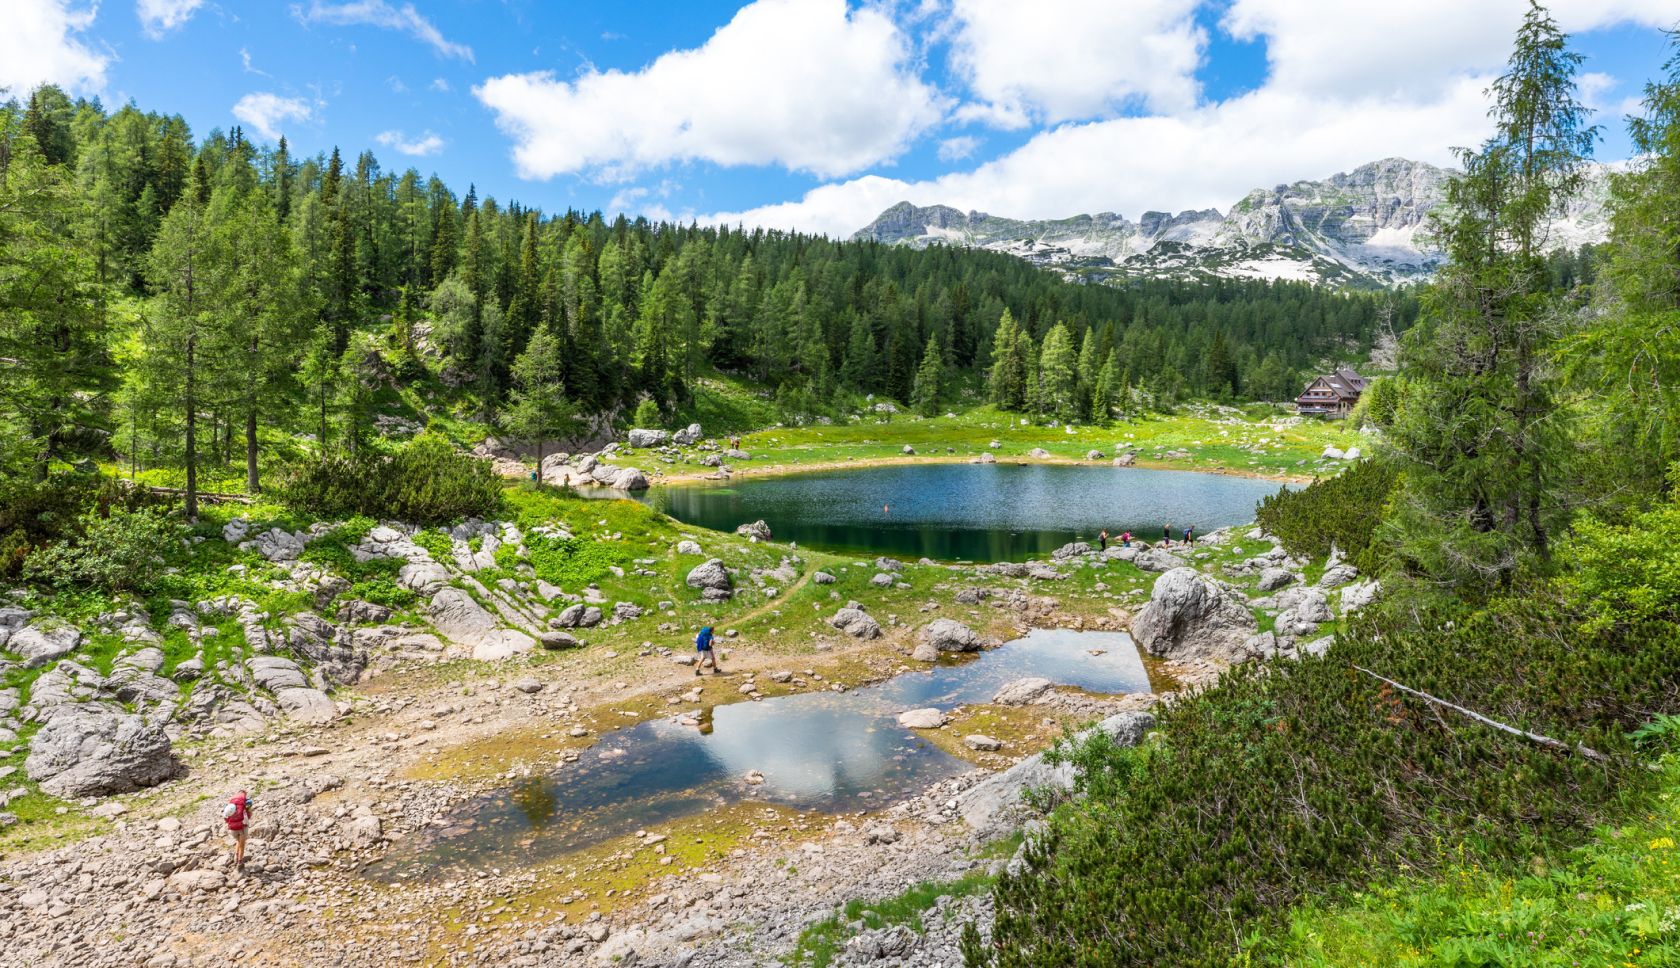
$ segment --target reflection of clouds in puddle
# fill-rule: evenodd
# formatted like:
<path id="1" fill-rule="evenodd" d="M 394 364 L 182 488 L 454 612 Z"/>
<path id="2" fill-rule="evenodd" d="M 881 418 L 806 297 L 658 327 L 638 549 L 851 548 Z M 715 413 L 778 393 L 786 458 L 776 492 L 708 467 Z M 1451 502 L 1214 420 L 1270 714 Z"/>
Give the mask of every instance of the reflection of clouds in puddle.
<path id="1" fill-rule="evenodd" d="M 968 769 L 968 765 L 897 726 L 894 714 L 905 709 L 987 702 L 1004 683 L 1034 675 L 1099 694 L 1148 690 L 1149 678 L 1130 639 L 1121 633 L 1037 630 L 996 650 L 941 663 L 929 672 L 901 675 L 883 684 L 847 693 L 811 692 L 687 711 L 636 725 L 604 739 L 569 766 L 457 806 L 448 829 L 411 836 L 378 870 L 378 877 L 415 863 L 431 866 L 525 864 L 579 850 L 637 829 L 694 815 L 710 807 L 747 799 L 829 811 L 876 806 L 883 798 Z M 744 782 L 752 770 L 764 774 L 762 786 Z"/>

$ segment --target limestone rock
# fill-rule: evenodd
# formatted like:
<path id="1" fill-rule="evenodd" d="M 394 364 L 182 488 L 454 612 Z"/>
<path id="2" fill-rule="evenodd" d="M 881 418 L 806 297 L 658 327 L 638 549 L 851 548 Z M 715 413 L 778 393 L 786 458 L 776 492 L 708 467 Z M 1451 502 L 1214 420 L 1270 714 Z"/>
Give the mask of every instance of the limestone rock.
<path id="1" fill-rule="evenodd" d="M 936 662 L 939 657 L 938 650 L 931 644 L 925 641 L 916 645 L 912 653 L 911 659 L 919 662 L 930 663 Z"/>
<path id="2" fill-rule="evenodd" d="M 968 463 L 983 464 L 994 464 L 997 462 L 995 456 L 988 452 L 982 452 L 982 453 L 970 459 Z"/>
<path id="3" fill-rule="evenodd" d="M 271 561 L 284 561 L 295 560 L 305 551 L 305 543 L 301 535 L 295 535 L 276 528 L 258 535 L 256 539 L 256 550 Z"/>
<path id="4" fill-rule="evenodd" d="M 423 596 L 431 596 L 450 583 L 451 578 L 447 569 L 442 565 L 434 561 L 408 563 L 398 570 L 397 584 Z"/>
<path id="5" fill-rule="evenodd" d="M 1092 461 L 1098 461 L 1104 458 L 1104 453 L 1100 450 L 1093 449 L 1087 452 L 1086 459 Z"/>
<path id="6" fill-rule="evenodd" d="M 764 520 L 760 520 L 738 526 L 737 531 L 738 536 L 755 537 L 762 541 L 772 540 L 773 536 L 771 529 Z"/>
<path id="7" fill-rule="evenodd" d="M 565 631 L 553 630 L 542 633 L 539 640 L 543 648 L 552 650 L 578 647 L 580 643 L 578 639 Z"/>
<path id="8" fill-rule="evenodd" d="M 895 583 L 894 577 L 890 574 L 882 572 L 876 574 L 869 579 L 869 584 L 876 587 L 885 588 L 891 588 Z"/>
<path id="9" fill-rule="evenodd" d="M 1069 542 L 1052 552 L 1052 558 L 1061 560 L 1090 554 L 1092 549 L 1087 542 Z"/>
<path id="10" fill-rule="evenodd" d="M 613 617 L 615 621 L 625 621 L 639 618 L 644 611 L 641 607 L 629 602 L 616 602 L 613 607 Z"/>
<path id="11" fill-rule="evenodd" d="M 691 446 L 699 441 L 702 436 L 702 429 L 700 423 L 691 423 L 687 428 L 675 432 L 672 436 L 672 442 L 682 446 Z"/>
<path id="12" fill-rule="evenodd" d="M 1136 567 L 1143 571 L 1162 573 L 1185 567 L 1187 562 L 1183 559 L 1171 554 L 1164 549 L 1157 548 L 1152 550 L 1138 551 L 1131 560 Z"/>
<path id="13" fill-rule="evenodd" d="M 143 717 L 98 704 L 89 704 L 70 712 L 56 716 L 33 737 L 25 768 L 30 778 L 39 782 L 43 791 L 59 797 L 107 796 L 153 786 L 175 776 L 179 768 L 168 739 L 160 725 L 149 725 Z"/>
<path id="14" fill-rule="evenodd" d="M 703 551 L 700 545 L 693 540 L 686 540 L 679 541 L 676 547 L 676 553 L 680 555 L 691 555 L 695 556 L 702 555 Z"/>
<path id="15" fill-rule="evenodd" d="M 832 626 L 855 638 L 870 639 L 881 637 L 882 633 L 878 624 L 873 618 L 859 608 L 843 608 L 838 610 L 830 620 Z"/>
<path id="16" fill-rule="evenodd" d="M 299 666 L 290 659 L 274 656 L 259 656 L 246 661 L 246 665 L 257 685 L 272 692 L 288 688 L 306 688 L 308 683 Z"/>
<path id="17" fill-rule="evenodd" d="M 833 575 L 822 571 L 818 571 L 813 574 L 812 579 L 816 584 L 832 584 L 838 579 Z"/>
<path id="18" fill-rule="evenodd" d="M 933 646 L 938 651 L 961 652 L 979 651 L 983 645 L 983 639 L 968 626 L 953 619 L 939 618 L 932 621 L 922 630 L 921 637 L 922 641 Z"/>
<path id="19" fill-rule="evenodd" d="M 1203 659 L 1232 663 L 1244 661 L 1248 656 L 1242 645 L 1247 637 L 1258 630 L 1257 622 L 1240 599 L 1240 594 L 1188 568 L 1175 568 L 1162 575 L 1153 586 L 1150 602 L 1141 609 L 1131 624 L 1131 636 L 1150 655 L 1174 660 Z"/>
<path id="20" fill-rule="evenodd" d="M 986 837 L 1006 832 L 1018 826 L 1023 812 L 1020 793 L 1029 788 L 1051 787 L 1071 791 L 1076 777 L 1075 768 L 1070 762 L 1051 767 L 1040 752 L 1001 773 L 995 774 L 958 796 L 958 810 L 966 824 Z M 1155 716 L 1145 712 L 1122 712 L 1099 723 L 1093 730 L 1101 730 L 1111 736 L 1117 745 L 1125 747 L 1137 746 L 1156 725 Z M 1091 729 L 1077 735 L 1083 737 L 1090 736 Z"/>
<path id="21" fill-rule="evenodd" d="M 896 719 L 900 727 L 912 729 L 928 729 L 937 728 L 946 724 L 947 718 L 938 708 L 927 708 L 901 712 Z"/>
<path id="22" fill-rule="evenodd" d="M 1131 466 L 1135 463 L 1136 455 L 1136 451 L 1128 451 L 1117 456 L 1111 462 L 1112 466 Z"/>
<path id="23" fill-rule="evenodd" d="M 1375 600 L 1379 591 L 1379 583 L 1372 578 L 1343 587 L 1340 593 L 1342 610 L 1346 614 L 1354 612 L 1370 604 Z"/>
<path id="24" fill-rule="evenodd" d="M 52 663 L 72 653 L 80 645 L 82 638 L 80 631 L 66 625 L 55 624 L 51 625 L 31 625 L 14 632 L 6 646 L 8 650 L 23 657 L 25 668 L 34 668 Z"/>
<path id="25" fill-rule="evenodd" d="M 662 446 L 668 441 L 670 436 L 666 431 L 658 429 L 646 429 L 639 428 L 628 431 L 627 442 L 631 448 L 648 448 Z"/>
<path id="26" fill-rule="evenodd" d="M 1046 459 L 1052 456 L 1049 452 L 1041 448 L 1034 448 L 1028 452 L 1030 457 L 1041 459 Z"/>
<path id="27" fill-rule="evenodd" d="M 1054 682 L 1048 678 L 1036 677 L 1028 677 L 1011 682 L 1002 687 L 994 696 L 992 701 L 998 705 L 1015 706 L 1029 705 L 1040 702 L 1054 692 Z"/>
<path id="28" fill-rule="evenodd" d="M 1285 587 L 1296 581 L 1297 575 L 1285 569 L 1273 567 L 1268 567 L 1263 569 L 1256 587 L 1259 592 L 1271 592 Z"/>
<path id="29" fill-rule="evenodd" d="M 325 722 L 337 716 L 336 706 L 326 693 L 314 688 L 281 688 L 275 694 L 277 701 L 289 718 L 310 722 Z"/>
<path id="30" fill-rule="evenodd" d="M 972 734 L 964 737 L 964 744 L 975 751 L 996 751 L 1002 749 L 1002 741 L 980 734 Z"/>
<path id="31" fill-rule="evenodd" d="M 506 658 L 516 653 L 527 651 L 535 644 L 527 634 L 496 627 L 495 619 L 462 589 L 444 588 L 435 595 L 430 605 L 433 627 L 441 634 L 452 641 L 472 647 L 474 660 L 483 661 Z"/>
<path id="32" fill-rule="evenodd" d="M 686 585 L 691 588 L 704 589 L 730 590 L 732 586 L 730 575 L 720 559 L 712 558 L 691 570 L 685 578 Z"/>
<path id="33" fill-rule="evenodd" d="M 335 616 L 338 622 L 348 624 L 378 624 L 387 621 L 392 614 L 392 608 L 361 600 L 352 600 L 341 605 Z"/>
<path id="34" fill-rule="evenodd" d="M 1338 564 L 1326 569 L 1317 584 L 1320 588 L 1329 589 L 1340 587 L 1348 584 L 1358 577 L 1358 570 L 1354 566 L 1346 564 Z"/>

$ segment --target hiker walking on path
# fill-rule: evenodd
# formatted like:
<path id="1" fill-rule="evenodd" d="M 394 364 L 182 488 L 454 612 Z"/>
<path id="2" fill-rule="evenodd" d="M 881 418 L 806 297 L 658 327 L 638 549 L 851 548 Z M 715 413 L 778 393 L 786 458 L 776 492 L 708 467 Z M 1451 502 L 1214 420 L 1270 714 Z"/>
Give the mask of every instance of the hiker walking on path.
<path id="1" fill-rule="evenodd" d="M 1184 543 L 1193 548 L 1195 545 L 1195 526 L 1190 526 L 1185 529 L 1184 534 Z"/>
<path id="2" fill-rule="evenodd" d="M 1129 548 L 1132 536 L 1129 532 L 1123 532 L 1121 538 L 1123 547 Z"/>
<path id="3" fill-rule="evenodd" d="M 698 635 L 696 641 L 696 647 L 699 654 L 699 660 L 696 665 L 695 676 L 698 677 L 702 675 L 702 669 L 709 659 L 714 675 L 720 673 L 713 644 L 713 630 L 709 626 L 703 628 Z"/>
<path id="4" fill-rule="evenodd" d="M 1106 551 L 1106 545 L 1108 538 L 1108 533 L 1104 528 L 1099 535 L 1099 551 Z"/>
<path id="5" fill-rule="evenodd" d="M 1170 543 L 1172 527 L 1170 523 L 1164 526 L 1162 544 L 1163 547 L 1170 547 Z"/>
<path id="6" fill-rule="evenodd" d="M 247 836 L 246 823 L 252 812 L 252 803 L 246 790 L 240 790 L 223 809 L 223 816 L 229 831 L 236 843 L 235 854 L 235 868 L 243 868 Z"/>

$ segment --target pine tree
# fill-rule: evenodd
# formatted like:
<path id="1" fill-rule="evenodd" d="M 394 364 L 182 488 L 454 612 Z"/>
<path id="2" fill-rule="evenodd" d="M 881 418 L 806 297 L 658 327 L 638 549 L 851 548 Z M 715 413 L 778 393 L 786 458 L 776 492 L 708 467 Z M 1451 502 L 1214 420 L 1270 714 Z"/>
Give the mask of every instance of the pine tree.
<path id="1" fill-rule="evenodd" d="M 1222 334 L 1216 331 L 1208 355 L 1206 367 L 1208 392 L 1218 400 L 1229 400 L 1237 393 L 1237 373 Z"/>
<path id="2" fill-rule="evenodd" d="M 922 360 L 915 377 L 912 403 L 918 412 L 925 416 L 933 416 L 937 414 L 943 386 L 945 364 L 944 357 L 936 336 L 930 336 Z"/>
<path id="3" fill-rule="evenodd" d="M 1024 363 L 1018 352 L 1019 332 L 1010 312 L 1005 308 L 994 337 L 993 362 L 990 380 L 992 402 L 1001 409 L 1007 411 L 1019 411 L 1023 406 L 1026 383 Z"/>
<path id="4" fill-rule="evenodd" d="M 1402 458 L 1401 549 L 1419 567 L 1443 581 L 1508 581 L 1527 554 L 1549 563 L 1552 536 L 1564 522 L 1571 411 L 1561 405 L 1552 361 L 1555 306 L 1543 250 L 1545 226 L 1584 183 L 1583 163 L 1597 137 L 1575 95 L 1575 74 L 1581 59 L 1544 9 L 1534 5 L 1524 19 L 1508 69 L 1491 87 L 1496 133 L 1478 150 L 1461 152 L 1462 176 L 1447 183 L 1447 200 L 1433 226 L 1450 259 L 1428 295 L 1429 316 L 1407 336 L 1410 379 L 1405 403 L 1389 437 Z"/>
<path id="5" fill-rule="evenodd" d="M 867 394 L 875 389 L 876 376 L 878 371 L 872 329 L 866 316 L 860 313 L 853 313 L 841 369 L 840 378 L 843 385 L 857 392 Z"/>
<path id="6" fill-rule="evenodd" d="M 1077 405 L 1078 387 L 1077 362 L 1070 335 L 1065 325 L 1058 322 L 1047 333 L 1040 352 L 1041 399 L 1038 409 L 1064 419 L 1072 416 Z"/>
<path id="7" fill-rule="evenodd" d="M 210 289 L 213 266 L 208 264 L 212 228 L 196 187 L 174 208 L 164 222 L 150 256 L 148 278 L 158 296 L 153 309 L 141 316 L 149 383 L 169 406 L 183 416 L 183 456 L 185 475 L 185 512 L 190 519 L 196 517 L 198 506 L 198 419 L 211 389 L 207 373 L 221 351 Z M 197 181 L 201 166 L 194 166 Z"/>

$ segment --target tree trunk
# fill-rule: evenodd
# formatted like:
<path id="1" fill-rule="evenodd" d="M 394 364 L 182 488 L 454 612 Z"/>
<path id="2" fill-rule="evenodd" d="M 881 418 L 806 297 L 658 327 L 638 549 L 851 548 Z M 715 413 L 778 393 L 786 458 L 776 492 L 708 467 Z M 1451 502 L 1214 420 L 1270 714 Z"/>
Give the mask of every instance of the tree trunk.
<path id="1" fill-rule="evenodd" d="M 185 512 L 189 520 L 196 519 L 198 511 L 195 439 L 196 426 L 195 373 L 195 339 L 188 338 L 186 349 L 186 404 L 185 451 L 186 485 Z"/>
<path id="2" fill-rule="evenodd" d="M 258 463 L 257 414 L 254 408 L 247 413 L 245 432 L 246 448 L 247 492 L 252 494 L 261 493 Z"/>

